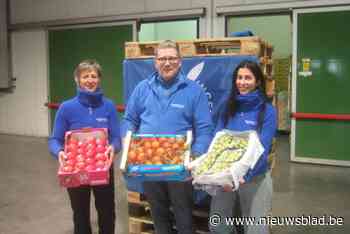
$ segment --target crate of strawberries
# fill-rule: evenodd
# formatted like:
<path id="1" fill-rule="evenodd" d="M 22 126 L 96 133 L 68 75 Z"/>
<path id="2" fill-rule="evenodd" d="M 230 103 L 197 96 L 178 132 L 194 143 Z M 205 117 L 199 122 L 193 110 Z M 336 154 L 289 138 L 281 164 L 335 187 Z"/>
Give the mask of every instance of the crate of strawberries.
<path id="1" fill-rule="evenodd" d="M 157 181 L 184 180 L 189 176 L 189 172 L 186 170 L 186 166 L 189 162 L 190 156 L 190 148 L 192 139 L 192 135 L 189 130 L 186 135 L 158 134 L 133 134 L 130 132 L 127 133 L 124 143 L 123 151 L 120 168 L 125 172 L 127 176 L 136 178 L 142 181 Z"/>
<path id="2" fill-rule="evenodd" d="M 77 187 L 81 185 L 101 185 L 109 183 L 109 170 L 112 162 L 107 153 L 108 141 L 108 136 L 107 129 L 103 128 L 85 128 L 87 129 L 74 130 L 66 132 L 64 150 L 66 157 L 62 165 L 59 166 L 58 171 L 58 176 L 60 184 L 64 187 Z"/>

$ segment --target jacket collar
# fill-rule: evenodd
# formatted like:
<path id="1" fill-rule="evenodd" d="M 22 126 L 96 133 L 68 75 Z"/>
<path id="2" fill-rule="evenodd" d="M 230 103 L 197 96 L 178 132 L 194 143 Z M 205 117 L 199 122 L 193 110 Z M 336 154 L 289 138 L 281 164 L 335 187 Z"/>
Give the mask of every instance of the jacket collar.
<path id="1" fill-rule="evenodd" d="M 78 88 L 77 91 L 77 97 L 79 102 L 83 105 L 89 107 L 97 107 L 103 104 L 103 94 L 101 89 L 99 88 L 94 92 L 89 92 L 80 88 Z"/>

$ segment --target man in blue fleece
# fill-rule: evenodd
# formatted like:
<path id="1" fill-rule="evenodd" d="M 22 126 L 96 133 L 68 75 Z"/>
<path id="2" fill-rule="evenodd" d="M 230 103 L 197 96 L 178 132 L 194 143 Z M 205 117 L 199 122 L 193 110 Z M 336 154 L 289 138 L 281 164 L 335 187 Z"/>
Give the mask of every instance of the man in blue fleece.
<path id="1" fill-rule="evenodd" d="M 84 128 L 108 128 L 109 145 L 107 150 L 112 159 L 114 156 L 114 152 L 119 152 L 121 148 L 120 126 L 116 110 L 112 101 L 104 97 L 100 84 L 102 74 L 100 65 L 95 60 L 84 60 L 76 68 L 74 74 L 77 85 L 77 96 L 66 101 L 61 104 L 56 114 L 53 131 L 49 141 L 49 149 L 51 153 L 59 162 L 62 165 L 67 156 L 64 152 L 64 139 L 66 131 Z M 98 215 L 99 234 L 114 234 L 115 224 L 114 180 L 113 171 L 113 166 L 111 166 L 110 173 L 110 180 L 108 185 L 90 186 L 86 185 L 74 188 L 67 188 L 73 213 L 74 229 L 74 234 L 92 234 L 90 220 L 90 195 L 92 190 L 95 198 L 95 204 Z"/>
<path id="2" fill-rule="evenodd" d="M 180 70 L 181 66 L 181 60 L 178 47 L 175 42 L 167 40 L 159 44 L 156 51 L 155 62 L 155 67 L 157 71 L 148 78 L 139 83 L 133 92 L 127 104 L 125 115 L 125 121 L 128 129 L 136 133 L 145 134 L 181 134 L 185 135 L 186 131 L 192 130 L 194 136 L 194 140 L 192 146 L 192 156 L 197 156 L 206 152 L 212 136 L 212 124 L 211 115 L 209 110 L 207 97 L 201 87 L 196 83 L 186 78 Z M 168 234 L 172 233 L 172 227 L 170 207 L 171 206 L 175 215 L 176 227 L 179 234 L 193 234 L 192 219 L 192 208 L 193 202 L 191 181 L 181 182 L 170 182 L 162 181 L 160 182 L 145 182 L 143 185 L 146 197 L 151 207 L 151 212 L 154 223 L 155 230 L 157 234 Z"/>

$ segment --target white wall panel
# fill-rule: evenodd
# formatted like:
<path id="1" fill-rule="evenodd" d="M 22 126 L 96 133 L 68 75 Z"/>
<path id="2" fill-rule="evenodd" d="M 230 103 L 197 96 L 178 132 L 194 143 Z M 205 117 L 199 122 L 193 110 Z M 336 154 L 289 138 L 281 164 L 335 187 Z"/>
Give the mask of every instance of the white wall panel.
<path id="1" fill-rule="evenodd" d="M 101 1 L 101 5 L 103 5 L 103 14 L 106 15 L 124 14 L 133 13 L 137 13 L 144 12 L 145 10 L 145 1 L 143 0 L 128 0 L 127 3 L 123 0 L 105 0 Z"/>
<path id="2" fill-rule="evenodd" d="M 230 5 L 244 4 L 246 0 L 215 0 L 215 5 L 219 6 Z"/>
<path id="3" fill-rule="evenodd" d="M 286 2 L 290 2 L 290 0 L 245 0 L 245 3 L 248 4 L 255 4 L 270 3 L 275 3 Z M 307 0 L 295 0 L 292 2 L 296 2 L 305 1 Z M 310 1 L 315 1 L 313 0 L 312 0 Z"/>
<path id="4" fill-rule="evenodd" d="M 211 0 L 192 0 L 191 3 L 191 7 L 195 8 L 200 7 L 209 7 L 211 3 Z"/>
<path id="5" fill-rule="evenodd" d="M 34 4 L 34 0 L 24 0 L 26 1 L 20 0 L 11 0 L 10 2 L 9 0 L 10 8 L 10 19 L 11 23 L 18 23 L 29 22 L 33 21 L 33 9 L 35 8 L 33 2 Z"/>
<path id="6" fill-rule="evenodd" d="M 11 34 L 13 74 L 17 79 L 15 84 L 16 86 L 12 93 L 2 94 L 0 97 L 0 132 L 11 134 L 38 136 L 48 136 L 48 110 L 44 105 L 47 101 L 47 44 L 46 33 L 43 31 L 24 31 L 20 32 L 15 32 Z M 5 115 L 2 110 L 7 110 Z"/>
<path id="7" fill-rule="evenodd" d="M 103 11 L 102 12 L 102 8 L 103 6 L 102 1 L 98 0 L 70 0 L 68 4 L 71 8 L 71 18 L 93 17 L 97 16 L 101 16 Z"/>
<path id="8" fill-rule="evenodd" d="M 57 14 L 57 9 L 56 2 L 52 1 L 42 0 L 35 0 L 35 7 L 32 7 L 33 21 L 37 21 L 35 22 L 42 21 L 46 21 L 51 19 L 52 17 L 53 16 Z"/>
<path id="9" fill-rule="evenodd" d="M 146 6 L 145 4 L 146 12 L 159 11 L 169 10 L 186 9 L 191 8 L 191 1 L 187 0 L 145 0 Z"/>

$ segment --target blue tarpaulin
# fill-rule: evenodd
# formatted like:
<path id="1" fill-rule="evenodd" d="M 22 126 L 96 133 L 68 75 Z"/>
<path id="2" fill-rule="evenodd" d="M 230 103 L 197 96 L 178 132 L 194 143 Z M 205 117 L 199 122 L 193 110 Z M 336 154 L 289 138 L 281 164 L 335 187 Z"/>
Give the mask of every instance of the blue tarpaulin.
<path id="1" fill-rule="evenodd" d="M 232 85 L 232 81 L 233 71 L 238 64 L 243 60 L 250 60 L 258 62 L 258 58 L 255 56 L 206 56 L 202 57 L 197 57 L 183 58 L 182 63 L 182 72 L 190 79 L 198 83 L 204 89 L 209 101 L 209 105 L 213 118 L 214 124 L 218 117 L 219 110 L 224 107 L 229 96 Z M 125 59 L 123 65 L 123 79 L 124 103 L 127 104 L 128 99 L 136 86 L 140 81 L 149 77 L 155 70 L 153 62 L 153 59 Z M 142 192 L 142 185 L 136 178 L 126 177 L 128 189 L 132 191 Z"/>

